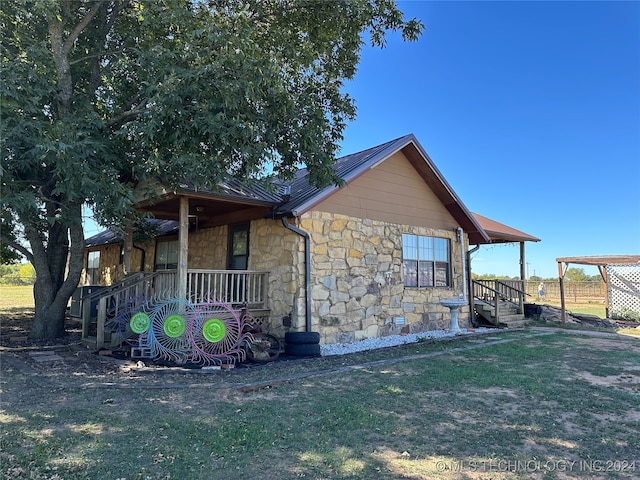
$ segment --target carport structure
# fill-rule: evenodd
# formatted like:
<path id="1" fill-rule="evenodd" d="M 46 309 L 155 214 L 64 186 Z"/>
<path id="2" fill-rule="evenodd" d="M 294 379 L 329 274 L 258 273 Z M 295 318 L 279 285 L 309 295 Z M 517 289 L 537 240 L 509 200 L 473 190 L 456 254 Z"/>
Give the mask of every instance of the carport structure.
<path id="1" fill-rule="evenodd" d="M 609 288 L 606 267 L 610 265 L 627 265 L 640 264 L 640 255 L 606 255 L 604 256 L 590 256 L 564 257 L 556 258 L 558 265 L 558 271 L 561 301 L 561 317 L 563 324 L 566 320 L 564 280 L 564 276 L 568 268 L 570 263 L 582 265 L 597 266 L 605 285 L 605 307 L 606 317 L 609 317 Z"/>

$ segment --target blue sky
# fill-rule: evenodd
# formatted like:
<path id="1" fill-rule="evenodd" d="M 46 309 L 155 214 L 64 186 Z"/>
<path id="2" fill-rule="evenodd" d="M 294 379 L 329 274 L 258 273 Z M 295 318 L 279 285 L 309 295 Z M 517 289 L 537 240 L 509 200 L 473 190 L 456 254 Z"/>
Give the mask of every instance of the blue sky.
<path id="1" fill-rule="evenodd" d="M 365 47 L 356 78 L 345 87 L 358 106 L 358 118 L 346 128 L 341 154 L 352 153 L 413 132 L 468 209 L 542 239 L 540 243 L 526 243 L 527 275 L 557 276 L 556 257 L 615 254 L 640 254 L 640 2 L 399 1 L 407 17 L 419 17 L 427 27 L 419 42 L 402 42 L 398 34 L 389 35 L 386 49 Z M 475 273 L 519 275 L 519 248 L 516 244 L 480 248 L 471 261 Z M 596 268 L 572 265 L 594 276 Z M 100 230 L 88 222 L 87 237 Z"/>
<path id="2" fill-rule="evenodd" d="M 408 17 L 418 16 L 427 28 L 418 42 L 404 43 L 398 35 L 389 35 L 386 49 L 365 48 L 356 77 L 345 89 L 357 101 L 357 118 L 346 129 L 341 154 L 352 153 L 413 132 L 468 209 L 540 238 L 542 242 L 526 244 L 527 275 L 557 276 L 556 257 L 593 255 L 640 254 L 640 2 L 455 2 L 399 1 L 398 5 Z M 519 275 L 519 247 L 515 245 L 484 247 L 473 256 L 472 266 L 475 273 Z M 596 268 L 570 264 L 594 276 Z"/>

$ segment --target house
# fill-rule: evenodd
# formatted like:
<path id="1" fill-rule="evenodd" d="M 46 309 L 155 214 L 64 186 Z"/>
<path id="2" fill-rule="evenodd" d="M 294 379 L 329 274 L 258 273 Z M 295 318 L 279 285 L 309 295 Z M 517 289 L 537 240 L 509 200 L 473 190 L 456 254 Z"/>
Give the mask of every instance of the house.
<path id="1" fill-rule="evenodd" d="M 215 192 L 187 183 L 171 190 L 156 180 L 140 187 L 138 209 L 153 214 L 157 235 L 145 244 L 134 241 L 132 234 L 121 238 L 109 230 L 87 239 L 84 284 L 117 285 L 146 281 L 155 274 L 156 294 L 161 291 L 196 302 L 214 298 L 232 304 L 249 303 L 269 331 L 282 337 L 286 331 L 319 331 L 322 343 L 346 342 L 400 333 L 446 329 L 450 320 L 450 309 L 440 304 L 441 299 L 464 298 L 470 301 L 460 309 L 459 320 L 462 327 L 471 326 L 473 307 L 468 253 L 470 245 L 488 244 L 492 240 L 481 224 L 489 219 L 474 216 L 452 189 L 413 134 L 337 159 L 334 168 L 345 184 L 317 189 L 310 185 L 303 168 L 292 182 L 274 192 L 260 183 L 225 182 Z M 535 237 L 521 237 L 503 237 L 503 241 L 536 241 Z M 491 234 L 497 239 L 501 233 L 499 228 Z"/>

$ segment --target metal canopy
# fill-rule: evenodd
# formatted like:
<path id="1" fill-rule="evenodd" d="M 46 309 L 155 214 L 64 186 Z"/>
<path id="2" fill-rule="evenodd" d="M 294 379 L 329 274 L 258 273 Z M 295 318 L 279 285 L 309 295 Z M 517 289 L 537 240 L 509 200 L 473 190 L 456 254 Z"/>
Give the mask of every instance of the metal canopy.
<path id="1" fill-rule="evenodd" d="M 606 265 L 630 265 L 640 263 L 640 255 L 605 255 L 603 256 L 590 256 L 562 257 L 556 258 L 558 265 L 558 271 L 561 301 L 561 317 L 563 324 L 566 320 L 565 298 L 564 291 L 564 276 L 569 264 L 589 265 L 598 267 L 600 273 L 606 287 L 607 281 Z M 609 317 L 609 297 L 608 286 L 605 290 L 605 308 L 606 316 Z"/>

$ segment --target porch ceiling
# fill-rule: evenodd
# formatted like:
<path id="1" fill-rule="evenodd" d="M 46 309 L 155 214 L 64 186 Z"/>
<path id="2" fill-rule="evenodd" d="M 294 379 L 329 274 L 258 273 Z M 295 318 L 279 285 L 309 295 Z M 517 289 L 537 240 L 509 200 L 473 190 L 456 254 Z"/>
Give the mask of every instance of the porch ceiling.
<path id="1" fill-rule="evenodd" d="M 180 196 L 186 196 L 189 200 L 189 220 L 191 224 L 197 224 L 199 228 L 211 227 L 229 224 L 246 222 L 267 216 L 272 209 L 271 205 L 258 204 L 218 198 L 202 194 L 184 195 L 175 193 L 171 193 L 153 201 L 138 204 L 138 210 L 145 212 L 150 212 L 158 219 L 172 220 L 179 221 L 179 210 Z"/>

